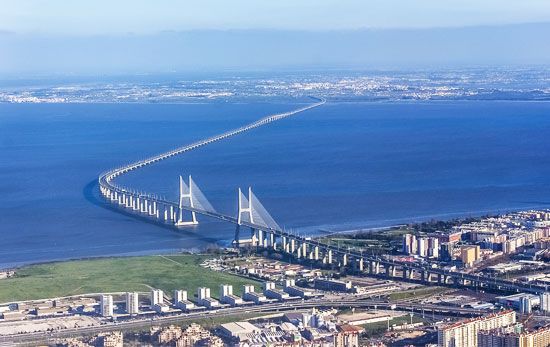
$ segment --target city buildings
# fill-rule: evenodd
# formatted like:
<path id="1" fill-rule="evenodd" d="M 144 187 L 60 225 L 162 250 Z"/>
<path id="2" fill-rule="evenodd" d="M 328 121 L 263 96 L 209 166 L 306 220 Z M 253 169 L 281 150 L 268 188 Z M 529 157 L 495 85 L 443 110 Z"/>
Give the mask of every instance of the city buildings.
<path id="1" fill-rule="evenodd" d="M 478 346 L 481 347 L 546 347 L 550 346 L 550 326 L 527 332 L 515 331 L 508 331 L 504 329 L 497 329 L 489 331 L 482 331 L 478 332 Z"/>
<path id="2" fill-rule="evenodd" d="M 546 313 L 550 312 L 550 292 L 546 292 L 541 294 L 539 299 L 540 303 L 540 310 L 545 313 Z"/>
<path id="3" fill-rule="evenodd" d="M 209 308 L 213 308 L 221 306 L 220 305 L 218 301 L 210 297 L 210 288 L 204 287 L 199 287 L 197 290 L 197 299 L 198 297 L 197 303 L 202 306 Z"/>
<path id="4" fill-rule="evenodd" d="M 110 295 L 101 295 L 100 300 L 100 314 L 105 317 L 112 317 L 114 312 L 113 305 L 113 297 Z"/>
<path id="5" fill-rule="evenodd" d="M 329 291 L 348 292 L 352 291 L 352 285 L 351 281 L 344 281 L 327 278 L 316 278 L 314 281 L 314 287 L 317 289 Z"/>
<path id="6" fill-rule="evenodd" d="M 126 295 L 126 312 L 129 314 L 138 314 L 139 312 L 139 294 L 136 292 L 127 292 Z"/>
<path id="7" fill-rule="evenodd" d="M 508 310 L 485 316 L 471 319 L 448 325 L 439 329 L 438 332 L 438 347 L 478 347 L 478 332 L 491 330 L 512 325 L 516 323 L 516 313 L 512 310 Z"/>
<path id="8" fill-rule="evenodd" d="M 337 326 L 338 332 L 335 336 L 334 343 L 334 347 L 352 347 L 359 346 L 359 335 L 365 330 L 358 326 L 353 325 L 349 325 L 345 325 Z"/>
<path id="9" fill-rule="evenodd" d="M 295 280 L 293 279 L 286 279 L 284 282 L 284 286 L 283 291 L 287 293 L 291 296 L 303 298 L 313 297 L 314 293 L 310 290 L 306 288 L 297 287 L 295 284 Z"/>
<path id="10" fill-rule="evenodd" d="M 402 251 L 406 254 L 417 255 L 424 258 L 432 258 L 437 259 L 439 256 L 440 241 L 438 237 L 417 237 L 413 234 L 404 234 L 402 244 Z"/>
<path id="11" fill-rule="evenodd" d="M 262 294 L 258 293 L 255 292 L 255 290 L 254 285 L 243 285 L 243 299 L 247 301 L 251 301 L 255 303 L 256 304 L 260 304 L 266 302 L 267 300 L 266 296 Z"/>
<path id="12" fill-rule="evenodd" d="M 173 303 L 175 307 L 185 310 L 189 310 L 194 308 L 195 304 L 192 302 L 188 300 L 188 294 L 186 290 L 175 290 L 174 292 Z"/>
<path id="13" fill-rule="evenodd" d="M 151 292 L 151 306 L 156 305 L 163 304 L 164 302 L 164 294 L 162 290 L 158 289 L 153 289 Z"/>
<path id="14" fill-rule="evenodd" d="M 276 289 L 275 284 L 274 282 L 264 282 L 263 285 L 263 289 L 264 295 L 268 298 L 275 299 L 281 301 L 287 300 L 291 297 L 290 296 L 289 294 L 283 291 Z"/>
<path id="15" fill-rule="evenodd" d="M 223 303 L 228 304 L 232 306 L 242 305 L 243 304 L 243 300 L 239 297 L 233 294 L 233 286 L 231 285 L 223 284 L 221 285 L 220 286 L 220 301 Z"/>
<path id="16" fill-rule="evenodd" d="M 464 266 L 466 267 L 470 267 L 479 259 L 480 255 L 480 247 L 476 245 L 470 245 L 466 246 L 462 246 L 460 250 L 461 250 L 461 260 Z"/>

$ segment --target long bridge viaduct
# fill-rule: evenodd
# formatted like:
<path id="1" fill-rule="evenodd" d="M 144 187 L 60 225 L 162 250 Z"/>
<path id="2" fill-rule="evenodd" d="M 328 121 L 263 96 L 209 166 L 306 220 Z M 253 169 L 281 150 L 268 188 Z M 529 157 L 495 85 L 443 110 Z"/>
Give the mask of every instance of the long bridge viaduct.
<path id="1" fill-rule="evenodd" d="M 187 181 L 180 176 L 179 202 L 171 201 L 154 194 L 138 192 L 128 187 L 123 187 L 115 182 L 116 178 L 129 172 L 245 132 L 323 105 L 326 101 L 317 99 L 316 103 L 287 112 L 268 116 L 245 126 L 142 160 L 103 173 L 99 178 L 100 191 L 107 201 L 129 212 L 150 218 L 158 223 L 169 224 L 179 227 L 197 224 L 197 214 L 225 221 L 236 225 L 235 242 L 238 247 L 241 239 L 241 230 L 245 229 L 250 230 L 249 243 L 255 247 L 280 251 L 296 258 L 317 263 L 321 266 L 346 267 L 354 271 L 374 276 L 399 279 L 459 287 L 469 287 L 481 290 L 485 288 L 513 292 L 541 293 L 549 290 L 547 286 L 535 285 L 448 270 L 421 264 L 395 261 L 383 256 L 373 256 L 355 250 L 345 249 L 286 231 L 278 225 L 259 201 L 250 188 L 244 193 L 238 188 L 238 213 L 236 217 L 220 213 L 214 209 L 190 176 Z"/>

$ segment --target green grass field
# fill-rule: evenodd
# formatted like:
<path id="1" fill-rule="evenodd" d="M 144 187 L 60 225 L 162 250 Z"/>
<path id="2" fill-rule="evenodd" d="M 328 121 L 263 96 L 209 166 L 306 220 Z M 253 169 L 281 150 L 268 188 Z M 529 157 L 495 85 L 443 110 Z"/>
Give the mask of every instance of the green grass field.
<path id="1" fill-rule="evenodd" d="M 220 284 L 233 284 L 235 294 L 239 295 L 243 284 L 255 284 L 258 288 L 258 282 L 229 274 L 206 269 L 198 265 L 210 256 L 204 255 L 179 255 L 127 257 L 69 261 L 35 265 L 19 268 L 15 277 L 0 280 L 0 302 L 7 302 L 56 297 L 87 293 L 134 291 L 148 291 L 152 288 L 160 288 L 170 294 L 173 289 L 184 289 L 188 290 L 190 298 L 196 293 L 196 288 L 202 286 L 210 287 L 212 296 L 217 298 Z"/>

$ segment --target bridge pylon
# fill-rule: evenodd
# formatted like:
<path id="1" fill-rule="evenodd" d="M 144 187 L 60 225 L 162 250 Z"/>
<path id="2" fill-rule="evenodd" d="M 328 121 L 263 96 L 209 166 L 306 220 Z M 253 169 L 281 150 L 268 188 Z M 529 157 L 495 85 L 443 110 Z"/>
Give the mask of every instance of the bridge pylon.
<path id="1" fill-rule="evenodd" d="M 242 192 L 240 187 L 238 190 L 238 219 L 238 225 L 242 225 L 243 221 L 249 222 L 253 224 L 254 223 L 254 219 L 252 211 L 252 190 L 250 186 L 248 189 L 248 199 Z"/>
<path id="2" fill-rule="evenodd" d="M 250 186 L 248 189 L 248 197 L 245 196 L 240 188 L 238 188 L 238 212 L 236 230 L 235 228 L 234 244 L 236 248 L 239 248 L 240 242 L 240 229 L 243 222 L 254 223 L 254 219 L 252 209 L 252 190 Z M 254 237 L 254 229 L 251 230 L 252 238 Z"/>
<path id="3" fill-rule="evenodd" d="M 184 220 L 184 207 L 186 206 L 194 208 L 193 187 L 191 175 L 189 175 L 189 184 L 187 185 L 184 180 L 182 176 L 180 176 L 179 195 L 179 202 L 178 217 L 175 223 L 176 226 L 182 226 L 197 225 L 196 213 L 194 211 L 190 211 L 191 216 L 191 220 Z"/>

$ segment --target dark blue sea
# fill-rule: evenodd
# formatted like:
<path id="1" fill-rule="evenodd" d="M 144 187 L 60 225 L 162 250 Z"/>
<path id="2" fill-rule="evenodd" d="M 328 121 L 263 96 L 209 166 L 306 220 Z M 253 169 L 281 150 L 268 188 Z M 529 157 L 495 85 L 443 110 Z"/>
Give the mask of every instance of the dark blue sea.
<path id="1" fill-rule="evenodd" d="M 550 208 L 550 102 L 460 101 L 406 102 L 329 103 L 318 108 L 134 172 L 119 179 L 118 183 L 177 199 L 178 175 L 191 175 L 215 208 L 222 212 L 235 215 L 237 207 L 236 188 L 250 186 L 266 208 L 280 225 L 310 235 L 324 232 L 377 227 L 437 218 L 444 219 L 536 207 Z M 227 244 L 235 233 L 231 225 L 202 218 L 198 227 L 177 231 L 113 211 L 98 197 L 96 179 L 102 171 L 236 127 L 271 113 L 290 110 L 302 105 L 286 101 L 238 103 L 214 101 L 194 104 L 0 104 L 0 264 L 4 267 L 24 263 L 94 256 L 166 252 L 176 250 L 198 250 L 213 244 Z"/>

